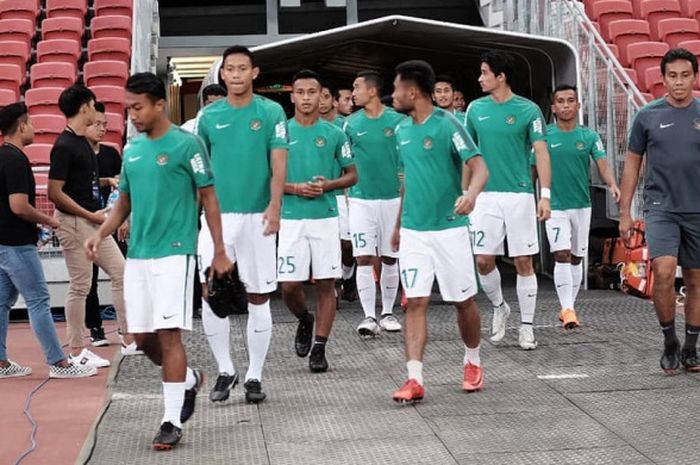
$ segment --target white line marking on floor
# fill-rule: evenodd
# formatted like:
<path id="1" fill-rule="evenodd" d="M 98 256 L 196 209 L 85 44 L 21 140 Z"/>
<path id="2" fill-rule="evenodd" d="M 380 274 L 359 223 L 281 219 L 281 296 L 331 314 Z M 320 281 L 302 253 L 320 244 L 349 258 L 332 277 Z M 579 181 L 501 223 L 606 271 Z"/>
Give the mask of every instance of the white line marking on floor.
<path id="1" fill-rule="evenodd" d="M 537 378 L 542 380 L 561 379 L 584 379 L 590 376 L 586 374 L 551 374 L 549 375 L 538 375 Z"/>

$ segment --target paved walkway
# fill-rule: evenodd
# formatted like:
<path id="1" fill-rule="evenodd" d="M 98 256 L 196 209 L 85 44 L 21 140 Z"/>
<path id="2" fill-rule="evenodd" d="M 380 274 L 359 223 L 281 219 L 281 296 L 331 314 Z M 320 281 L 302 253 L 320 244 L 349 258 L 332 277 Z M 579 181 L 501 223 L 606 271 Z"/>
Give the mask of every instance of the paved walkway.
<path id="1" fill-rule="evenodd" d="M 186 345 L 193 366 L 203 367 L 211 378 L 201 394 L 195 415 L 186 426 L 181 446 L 170 452 L 155 453 L 149 446 L 162 414 L 160 375 L 143 356 L 124 359 L 114 389 L 112 402 L 97 431 L 96 447 L 89 464 L 218 464 L 273 465 L 470 464 L 690 464 L 700 460 L 697 442 L 697 409 L 700 404 L 700 376 L 684 374 L 667 378 L 658 367 L 660 338 L 651 303 L 607 291 L 582 292 L 578 309 L 585 326 L 572 332 L 563 332 L 557 322 L 557 302 L 552 287 L 545 284 L 539 298 L 536 332 L 540 345 L 535 352 L 523 352 L 517 345 L 516 310 L 511 316 L 511 328 L 501 346 L 482 342 L 486 382 L 483 392 L 468 395 L 460 390 L 463 349 L 457 337 L 454 312 L 436 300 L 430 314 L 430 339 L 425 362 L 426 400 L 415 406 L 400 406 L 390 401 L 391 392 L 405 381 L 402 334 L 385 334 L 374 340 L 362 340 L 353 332 L 362 315 L 358 304 L 342 304 L 327 352 L 331 368 L 327 374 L 310 374 L 306 359 L 298 359 L 292 349 L 296 324 L 277 299 L 273 303 L 274 333 L 263 385 L 269 400 L 258 406 L 245 404 L 240 386 L 225 404 L 214 405 L 206 399 L 216 371 L 198 322 Z M 245 318 L 237 317 L 231 319 L 233 345 L 239 370 L 245 371 Z M 517 308 L 514 291 L 505 296 Z"/>

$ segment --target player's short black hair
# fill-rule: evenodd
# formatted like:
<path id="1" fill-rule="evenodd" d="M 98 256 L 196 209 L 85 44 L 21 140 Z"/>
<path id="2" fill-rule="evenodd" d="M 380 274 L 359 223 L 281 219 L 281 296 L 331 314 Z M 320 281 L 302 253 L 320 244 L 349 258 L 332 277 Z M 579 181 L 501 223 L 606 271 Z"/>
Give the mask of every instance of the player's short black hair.
<path id="1" fill-rule="evenodd" d="M 496 77 L 501 74 L 505 75 L 506 81 L 510 86 L 512 76 L 513 76 L 515 66 L 515 62 L 511 54 L 501 51 L 493 51 L 488 51 L 482 54 L 480 58 L 480 63 L 487 63 Z"/>
<path id="2" fill-rule="evenodd" d="M 573 91 L 574 93 L 577 97 L 578 99 L 578 91 L 576 86 L 575 85 L 567 84 L 559 84 L 561 85 L 557 85 L 552 93 L 552 100 L 553 102 L 558 92 L 567 91 Z"/>
<path id="3" fill-rule="evenodd" d="M 254 56 L 250 49 L 244 46 L 240 45 L 235 45 L 230 47 L 229 47 L 223 52 L 222 59 L 222 65 L 228 56 L 235 54 L 242 54 L 247 56 L 250 60 L 252 68 L 257 66 L 255 61 Z"/>
<path id="4" fill-rule="evenodd" d="M 146 95 L 152 103 L 154 103 L 160 100 L 166 100 L 166 88 L 162 79 L 150 72 L 142 72 L 130 76 L 126 84 L 126 90 L 131 93 L 139 95 Z"/>
<path id="5" fill-rule="evenodd" d="M 62 113 L 68 118 L 72 118 L 78 114 L 82 106 L 96 100 L 94 93 L 86 87 L 80 84 L 75 84 L 65 89 L 59 96 L 58 105 Z"/>
<path id="6" fill-rule="evenodd" d="M 660 63 L 661 74 L 665 76 L 666 65 L 672 62 L 679 60 L 686 60 L 690 62 L 693 70 L 694 74 L 698 74 L 698 62 L 696 56 L 692 53 L 686 49 L 682 48 L 675 48 L 668 51 L 663 57 Z"/>
<path id="7" fill-rule="evenodd" d="M 302 69 L 293 75 L 292 80 L 293 85 L 297 80 L 304 79 L 313 79 L 317 81 L 322 88 L 322 81 L 319 74 L 312 70 L 308 69 Z"/>
<path id="8" fill-rule="evenodd" d="M 219 84 L 210 84 L 205 87 L 202 91 L 202 96 L 204 100 L 211 96 L 220 96 L 224 97 L 228 95 L 225 87 Z"/>
<path id="9" fill-rule="evenodd" d="M 328 80 L 322 80 L 321 84 L 321 88 L 324 89 L 324 88 L 328 89 L 330 94 L 331 94 L 333 100 L 338 100 L 340 96 L 338 87 L 335 84 Z"/>
<path id="10" fill-rule="evenodd" d="M 6 136 L 15 134 L 18 129 L 20 123 L 27 121 L 28 110 L 26 104 L 23 102 L 17 102 L 5 106 L 0 109 L 0 133 Z"/>
<path id="11" fill-rule="evenodd" d="M 105 106 L 102 102 L 98 102 L 96 101 L 94 105 L 96 112 L 101 113 L 105 113 Z"/>
<path id="12" fill-rule="evenodd" d="M 454 80 L 451 76 L 444 74 L 442 74 L 435 77 L 435 83 L 441 82 L 448 83 L 451 87 L 454 92 L 455 90 L 455 84 Z"/>
<path id="13" fill-rule="evenodd" d="M 429 97 L 432 95 L 435 82 L 435 74 L 433 69 L 430 64 L 422 60 L 408 60 L 396 66 L 395 71 L 401 81 L 410 82 L 416 85 L 424 96 Z"/>
<path id="14" fill-rule="evenodd" d="M 357 78 L 362 78 L 368 87 L 372 87 L 376 89 L 378 94 L 380 94 L 384 86 L 384 82 L 380 74 L 375 71 L 362 71 L 357 74 Z"/>

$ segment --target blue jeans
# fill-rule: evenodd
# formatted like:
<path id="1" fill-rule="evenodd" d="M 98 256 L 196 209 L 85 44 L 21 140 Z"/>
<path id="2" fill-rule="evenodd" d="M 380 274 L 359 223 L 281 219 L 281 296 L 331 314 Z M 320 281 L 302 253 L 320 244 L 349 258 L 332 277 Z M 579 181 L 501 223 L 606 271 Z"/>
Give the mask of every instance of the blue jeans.
<path id="1" fill-rule="evenodd" d="M 46 361 L 50 364 L 54 364 L 66 358 L 61 347 L 50 311 L 50 299 L 48 289 L 36 246 L 32 245 L 20 246 L 8 246 L 0 245 L 0 360 L 8 360 L 6 344 L 10 309 L 16 300 L 18 293 L 22 295 L 27 305 L 28 313 L 31 326 L 42 348 Z"/>

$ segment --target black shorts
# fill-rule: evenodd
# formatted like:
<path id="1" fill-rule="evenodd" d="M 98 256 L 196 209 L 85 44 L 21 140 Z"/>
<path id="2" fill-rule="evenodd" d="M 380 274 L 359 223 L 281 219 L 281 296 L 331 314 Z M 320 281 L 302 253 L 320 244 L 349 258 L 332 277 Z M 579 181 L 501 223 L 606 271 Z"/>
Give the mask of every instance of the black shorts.
<path id="1" fill-rule="evenodd" d="M 645 216 L 645 234 L 650 254 L 652 259 L 663 256 L 672 256 L 677 257 L 679 265 L 684 268 L 700 268 L 700 213 L 678 213 L 662 211 L 646 211 Z"/>

